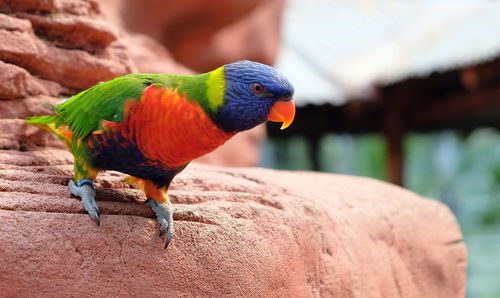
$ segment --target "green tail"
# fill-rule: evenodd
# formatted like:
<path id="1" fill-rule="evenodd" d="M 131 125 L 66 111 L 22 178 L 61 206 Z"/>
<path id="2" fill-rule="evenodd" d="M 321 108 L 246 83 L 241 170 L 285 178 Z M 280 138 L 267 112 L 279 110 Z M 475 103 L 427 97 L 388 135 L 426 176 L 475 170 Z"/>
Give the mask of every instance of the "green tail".
<path id="1" fill-rule="evenodd" d="M 59 128 L 63 123 L 61 118 L 57 115 L 48 115 L 44 116 L 38 116 L 30 117 L 25 120 L 26 123 L 55 134 L 60 140 L 64 141 L 69 148 L 71 148 L 71 138 L 64 134 Z"/>
<path id="2" fill-rule="evenodd" d="M 28 124 L 33 125 L 39 128 L 51 131 L 47 126 L 48 125 L 55 122 L 57 117 L 56 115 L 46 115 L 44 116 L 36 116 L 27 118 L 25 121 Z"/>
<path id="3" fill-rule="evenodd" d="M 58 116 L 52 115 L 47 115 L 43 116 L 38 116 L 30 117 L 25 120 L 28 124 L 36 125 L 41 124 L 45 124 L 45 125 L 50 123 L 55 122 L 55 118 Z"/>

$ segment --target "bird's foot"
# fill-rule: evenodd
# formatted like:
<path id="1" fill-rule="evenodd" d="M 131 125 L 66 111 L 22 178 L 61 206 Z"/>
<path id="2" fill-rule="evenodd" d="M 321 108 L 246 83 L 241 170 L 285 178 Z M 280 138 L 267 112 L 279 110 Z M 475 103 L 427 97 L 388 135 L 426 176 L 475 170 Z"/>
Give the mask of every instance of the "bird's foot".
<path id="1" fill-rule="evenodd" d="M 95 194 L 96 194 L 94 185 L 92 181 L 87 179 L 82 179 L 78 181 L 78 185 L 74 183 L 73 178 L 69 182 L 69 187 L 72 194 L 81 198 L 81 200 L 85 209 L 91 218 L 95 220 L 98 226 L 100 225 L 100 216 L 99 209 L 95 200 Z"/>
<path id="2" fill-rule="evenodd" d="M 174 232 L 173 217 L 173 208 L 170 202 L 167 203 L 157 202 L 151 199 L 147 199 L 146 202 L 151 208 L 155 212 L 156 216 L 161 228 L 160 232 L 160 236 L 166 233 L 165 242 L 165 247 L 166 249 L 170 242 L 173 237 Z"/>

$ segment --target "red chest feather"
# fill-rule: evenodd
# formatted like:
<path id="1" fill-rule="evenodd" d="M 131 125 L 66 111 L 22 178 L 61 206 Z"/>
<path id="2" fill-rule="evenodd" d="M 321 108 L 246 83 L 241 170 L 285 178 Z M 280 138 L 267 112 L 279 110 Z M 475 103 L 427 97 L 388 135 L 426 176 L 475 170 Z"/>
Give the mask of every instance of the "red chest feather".
<path id="1" fill-rule="evenodd" d="M 212 151 L 221 145 L 234 135 L 220 130 L 205 113 L 196 101 L 189 102 L 175 90 L 150 86 L 146 88 L 140 100 L 134 104 L 125 107 L 126 118 L 121 123 L 114 125 L 113 130 L 120 133 L 128 140 L 135 143 L 144 156 L 149 159 L 159 161 L 164 165 L 170 167 L 176 167 L 184 165 L 192 160 Z"/>

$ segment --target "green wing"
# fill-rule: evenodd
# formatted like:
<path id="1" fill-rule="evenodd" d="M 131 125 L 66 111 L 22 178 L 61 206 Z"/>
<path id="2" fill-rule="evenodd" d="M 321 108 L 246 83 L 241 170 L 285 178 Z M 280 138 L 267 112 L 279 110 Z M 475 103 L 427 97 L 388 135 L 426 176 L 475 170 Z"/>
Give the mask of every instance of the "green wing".
<path id="1" fill-rule="evenodd" d="M 156 84 L 162 87 L 168 87 L 170 79 L 169 75 L 159 74 L 130 74 L 105 82 L 99 84 L 78 94 L 66 101 L 60 103 L 55 106 L 56 115 L 54 121 L 57 127 L 63 124 L 67 124 L 74 135 L 83 139 L 93 131 L 98 129 L 101 121 L 104 120 L 115 122 L 119 122 L 123 120 L 124 106 L 126 101 L 133 99 L 138 100 L 146 87 L 152 84 Z"/>

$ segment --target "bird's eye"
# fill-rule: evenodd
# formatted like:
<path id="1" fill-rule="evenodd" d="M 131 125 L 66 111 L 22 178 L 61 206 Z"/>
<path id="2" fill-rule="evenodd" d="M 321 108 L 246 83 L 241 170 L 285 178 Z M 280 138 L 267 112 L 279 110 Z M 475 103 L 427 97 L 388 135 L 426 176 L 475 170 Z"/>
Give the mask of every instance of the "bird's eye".
<path id="1" fill-rule="evenodd" d="M 263 94 L 265 90 L 265 88 L 262 84 L 258 83 L 253 83 L 251 84 L 250 85 L 251 89 L 254 94 L 254 95 L 259 96 Z"/>

